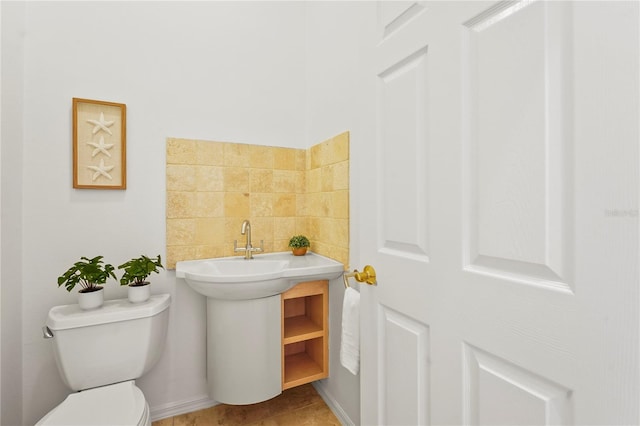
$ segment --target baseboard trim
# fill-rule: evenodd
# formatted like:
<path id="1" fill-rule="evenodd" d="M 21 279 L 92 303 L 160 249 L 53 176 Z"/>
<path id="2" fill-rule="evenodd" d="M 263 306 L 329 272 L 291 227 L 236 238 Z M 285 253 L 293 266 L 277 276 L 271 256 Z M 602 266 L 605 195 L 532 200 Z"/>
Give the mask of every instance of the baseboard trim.
<path id="1" fill-rule="evenodd" d="M 321 381 L 317 381 L 312 383 L 312 384 L 318 393 L 338 419 L 343 426 L 355 426 L 355 424 L 350 418 L 337 401 L 331 394 L 326 391 L 325 387 Z"/>
<path id="2" fill-rule="evenodd" d="M 152 421 L 155 421 L 183 414 L 208 408 L 219 404 L 217 402 L 211 399 L 210 399 L 208 395 L 204 395 L 192 399 L 169 403 L 157 406 L 150 407 Z"/>
<path id="3" fill-rule="evenodd" d="M 209 395 L 204 395 L 192 399 L 168 403 L 158 406 L 150 407 L 152 421 L 156 421 L 200 410 L 212 407 L 219 404 L 219 403 L 209 398 Z M 319 381 L 311 383 L 318 393 L 338 419 L 343 426 L 355 426 L 355 424 L 332 395 L 326 391 L 325 386 Z"/>

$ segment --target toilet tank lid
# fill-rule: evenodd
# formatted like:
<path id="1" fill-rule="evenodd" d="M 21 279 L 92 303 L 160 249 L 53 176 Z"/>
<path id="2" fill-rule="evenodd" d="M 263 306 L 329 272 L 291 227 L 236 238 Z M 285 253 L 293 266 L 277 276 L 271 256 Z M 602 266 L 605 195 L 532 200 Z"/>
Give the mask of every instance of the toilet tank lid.
<path id="1" fill-rule="evenodd" d="M 59 330 L 83 327 L 136 319 L 154 316 L 168 308 L 170 304 L 170 294 L 152 295 L 146 302 L 136 303 L 129 302 L 128 299 L 121 299 L 105 301 L 102 307 L 92 310 L 81 310 L 78 304 L 57 306 L 53 307 L 49 312 L 46 324 L 51 330 Z"/>

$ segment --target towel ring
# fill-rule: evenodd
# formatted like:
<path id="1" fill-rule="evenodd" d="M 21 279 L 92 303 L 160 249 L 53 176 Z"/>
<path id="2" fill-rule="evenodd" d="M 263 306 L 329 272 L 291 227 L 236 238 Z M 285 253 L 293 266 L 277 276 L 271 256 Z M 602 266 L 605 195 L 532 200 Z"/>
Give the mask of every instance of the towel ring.
<path id="1" fill-rule="evenodd" d="M 356 279 L 356 281 L 370 285 L 377 285 L 375 269 L 371 265 L 366 265 L 361 273 L 356 269 L 352 272 L 345 272 L 343 275 L 343 279 L 345 288 L 350 287 L 348 279 L 352 277 Z"/>

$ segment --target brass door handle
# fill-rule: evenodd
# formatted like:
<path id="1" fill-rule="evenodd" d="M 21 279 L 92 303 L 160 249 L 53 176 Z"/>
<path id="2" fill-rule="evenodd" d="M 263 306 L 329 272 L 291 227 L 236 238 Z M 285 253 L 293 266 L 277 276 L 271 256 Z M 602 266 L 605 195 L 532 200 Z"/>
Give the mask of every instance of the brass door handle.
<path id="1" fill-rule="evenodd" d="M 363 282 L 370 285 L 377 285 L 376 277 L 376 273 L 374 268 L 370 265 L 366 265 L 361 273 L 356 269 L 352 272 L 344 273 L 343 277 L 345 288 L 349 286 L 348 279 L 353 276 L 358 282 L 363 283 Z"/>

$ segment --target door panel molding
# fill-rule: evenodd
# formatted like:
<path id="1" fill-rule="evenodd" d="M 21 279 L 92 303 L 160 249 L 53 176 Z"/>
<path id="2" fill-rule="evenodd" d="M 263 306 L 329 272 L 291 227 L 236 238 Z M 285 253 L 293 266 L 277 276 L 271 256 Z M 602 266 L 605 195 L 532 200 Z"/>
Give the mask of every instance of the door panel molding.
<path id="1" fill-rule="evenodd" d="M 500 425 L 527 424 L 550 425 L 573 425 L 573 392 L 569 389 L 487 352 L 464 342 L 463 347 L 464 371 L 464 423 L 470 425 Z"/>
<path id="2" fill-rule="evenodd" d="M 545 287 L 569 293 L 573 292 L 574 255 L 572 246 L 573 188 L 572 145 L 572 59 L 570 5 L 544 2 L 503 2 L 482 12 L 465 22 L 463 81 L 463 218 L 464 270 L 511 281 Z"/>
<path id="3" fill-rule="evenodd" d="M 378 7 L 379 25 L 382 40 L 386 39 L 392 35 L 414 18 L 426 8 L 424 2 L 408 1 L 394 1 L 392 2 L 379 2 Z"/>
<path id="4" fill-rule="evenodd" d="M 428 160 L 428 149 L 429 141 L 427 129 L 428 115 L 428 103 L 427 46 L 424 46 L 378 74 L 378 88 L 377 99 L 379 119 L 378 140 L 378 165 L 380 188 L 379 207 L 379 250 L 385 253 L 428 263 L 428 213 L 429 185 L 427 172 L 423 166 Z M 399 186 L 406 190 L 398 191 Z"/>
<path id="5" fill-rule="evenodd" d="M 379 381 L 378 385 L 379 405 L 379 419 L 383 419 L 383 424 L 396 425 L 404 424 L 423 425 L 428 425 L 430 417 L 430 358 L 429 354 L 430 346 L 429 327 L 420 322 L 384 305 L 379 305 L 377 326 L 378 332 Z"/>

